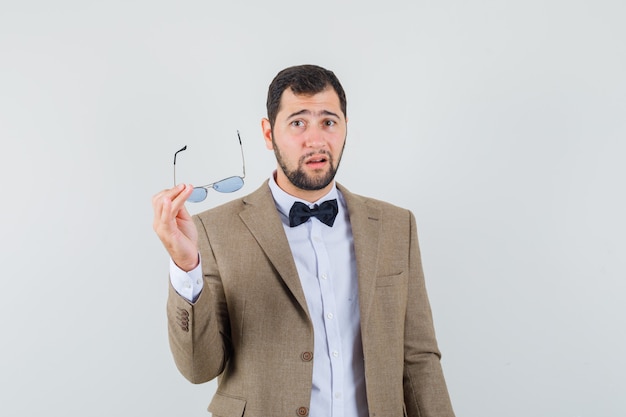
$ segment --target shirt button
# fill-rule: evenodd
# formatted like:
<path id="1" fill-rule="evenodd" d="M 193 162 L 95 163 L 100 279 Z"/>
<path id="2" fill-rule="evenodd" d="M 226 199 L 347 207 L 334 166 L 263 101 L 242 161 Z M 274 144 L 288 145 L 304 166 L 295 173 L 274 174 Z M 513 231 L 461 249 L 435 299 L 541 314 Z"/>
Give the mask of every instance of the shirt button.
<path id="1" fill-rule="evenodd" d="M 326 280 L 328 277 L 326 273 L 323 273 L 321 276 L 322 279 Z"/>
<path id="2" fill-rule="evenodd" d="M 335 392 L 335 398 L 337 399 L 341 398 L 341 393 L 337 392 L 336 394 Z"/>
<path id="3" fill-rule="evenodd" d="M 332 353 L 333 357 L 338 357 L 339 355 L 338 351 L 333 351 Z"/>
<path id="4" fill-rule="evenodd" d="M 200 280 L 197 280 L 196 283 L 198 285 L 200 285 Z"/>
<path id="5" fill-rule="evenodd" d="M 191 288 L 191 284 L 188 282 L 187 281 L 184 285 L 184 287 L 188 289 L 189 288 Z"/>
<path id="6" fill-rule="evenodd" d="M 327 316 L 328 319 L 333 319 L 334 315 L 332 313 L 328 313 Z"/>

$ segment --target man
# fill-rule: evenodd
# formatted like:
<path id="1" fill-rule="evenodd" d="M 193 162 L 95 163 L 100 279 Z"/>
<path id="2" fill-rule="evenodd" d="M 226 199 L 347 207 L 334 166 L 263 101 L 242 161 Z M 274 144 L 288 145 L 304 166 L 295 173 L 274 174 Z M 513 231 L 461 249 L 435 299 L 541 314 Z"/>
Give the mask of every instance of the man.
<path id="1" fill-rule="evenodd" d="M 261 121 L 266 147 L 275 153 L 278 169 L 258 190 L 242 198 L 192 217 L 183 206 L 193 187 L 182 184 L 158 194 L 152 199 L 155 213 L 154 228 L 172 258 L 168 311 L 170 346 L 179 371 L 193 383 L 202 383 L 218 377 L 218 389 L 208 409 L 216 417 L 265 416 L 359 417 L 372 416 L 449 417 L 453 415 L 443 375 L 423 277 L 414 218 L 410 212 L 387 203 L 355 195 L 334 181 L 346 140 L 347 125 L 345 92 L 332 72 L 314 65 L 287 68 L 278 74 L 269 87 L 267 105 L 268 117 Z"/>

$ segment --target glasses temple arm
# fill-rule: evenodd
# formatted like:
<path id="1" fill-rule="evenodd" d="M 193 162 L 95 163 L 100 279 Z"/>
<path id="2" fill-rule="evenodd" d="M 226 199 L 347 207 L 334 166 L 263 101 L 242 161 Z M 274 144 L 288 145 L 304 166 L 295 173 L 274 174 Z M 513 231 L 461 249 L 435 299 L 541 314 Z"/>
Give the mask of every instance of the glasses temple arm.
<path id="1" fill-rule="evenodd" d="M 237 130 L 237 134 L 240 145 L 241 154 L 242 158 L 243 172 L 243 177 L 241 178 L 245 178 L 246 173 L 245 172 L 245 161 L 242 143 L 240 135 L 239 130 Z"/>
<path id="2" fill-rule="evenodd" d="M 184 147 L 175 152 L 173 164 L 174 166 L 174 186 L 176 186 L 176 158 L 178 153 L 183 151 L 187 149 L 187 148 L 186 144 Z"/>

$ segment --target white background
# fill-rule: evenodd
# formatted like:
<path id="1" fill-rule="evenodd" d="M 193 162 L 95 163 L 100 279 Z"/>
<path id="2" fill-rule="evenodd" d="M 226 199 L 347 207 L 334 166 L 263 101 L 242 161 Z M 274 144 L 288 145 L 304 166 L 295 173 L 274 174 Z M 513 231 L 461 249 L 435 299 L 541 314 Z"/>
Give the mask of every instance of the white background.
<path id="1" fill-rule="evenodd" d="M 274 168 L 273 154 L 264 148 L 260 129 L 268 83 L 281 68 L 311 62 L 335 71 L 348 93 L 349 139 L 338 180 L 352 190 L 412 209 L 418 220 L 425 270 L 449 389 L 458 417 L 597 417 L 626 415 L 626 305 L 626 196 L 624 192 L 626 144 L 626 4 L 623 0 L 427 1 L 408 2 L 316 1 L 54 1 L 2 0 L 0 7 L 0 130 L 1 146 L 0 265 L 3 279 L 0 294 L 0 413 L 4 416 L 205 416 L 215 382 L 194 387 L 178 374 L 169 352 L 166 330 L 167 255 L 152 230 L 151 195 L 172 184 L 172 153 L 186 143 L 190 148 L 179 159 L 180 181 L 203 183 L 241 173 L 235 130 L 241 130 L 247 161 L 246 186 L 234 195 L 211 194 L 207 202 L 189 207 L 194 213 L 255 190 Z"/>

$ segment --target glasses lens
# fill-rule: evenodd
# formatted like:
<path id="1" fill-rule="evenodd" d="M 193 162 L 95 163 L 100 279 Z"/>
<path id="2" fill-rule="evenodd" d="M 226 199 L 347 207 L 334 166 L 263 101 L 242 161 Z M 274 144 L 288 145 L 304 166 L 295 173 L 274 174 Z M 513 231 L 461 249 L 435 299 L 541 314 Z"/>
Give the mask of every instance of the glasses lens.
<path id="1" fill-rule="evenodd" d="M 216 182 L 213 187 L 216 191 L 224 193 L 228 193 L 233 192 L 238 190 L 242 187 L 244 183 L 242 178 L 237 176 L 233 176 L 235 177 L 230 177 L 220 181 Z"/>
<path id="2" fill-rule="evenodd" d="M 202 188 L 194 188 L 191 194 L 188 198 L 187 201 L 192 202 L 200 202 L 205 200 L 207 196 L 208 192 L 206 189 Z"/>

